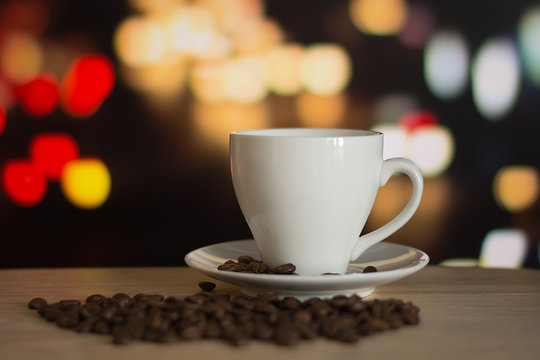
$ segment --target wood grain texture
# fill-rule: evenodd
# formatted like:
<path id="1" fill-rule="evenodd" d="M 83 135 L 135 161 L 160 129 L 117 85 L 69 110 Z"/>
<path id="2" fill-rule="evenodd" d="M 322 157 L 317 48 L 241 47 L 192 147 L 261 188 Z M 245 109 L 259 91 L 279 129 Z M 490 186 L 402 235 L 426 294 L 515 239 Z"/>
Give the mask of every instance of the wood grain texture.
<path id="1" fill-rule="evenodd" d="M 58 328 L 55 324 L 46 322 L 35 312 L 27 308 L 28 300 L 40 295 L 50 302 L 71 298 L 83 300 L 88 294 L 99 293 L 110 296 L 117 292 L 136 293 L 158 293 L 166 295 L 189 295 L 199 291 L 198 282 L 210 279 L 188 268 L 102 268 L 52 269 L 20 269 L 0 270 L 0 360 L 46 359 L 160 359 L 281 359 L 286 357 L 304 359 L 488 359 L 537 359 L 540 355 L 540 270 L 501 270 L 470 268 L 449 268 L 429 266 L 415 274 L 398 282 L 379 287 L 369 298 L 385 298 L 394 297 L 412 301 L 420 307 L 421 324 L 417 326 L 410 326 L 364 338 L 352 345 L 321 339 L 303 342 L 294 348 L 285 348 L 253 340 L 245 347 L 235 348 L 221 341 L 205 340 L 187 343 L 161 344 L 138 342 L 124 346 L 113 345 L 109 336 L 82 334 Z M 211 280 L 217 283 L 216 292 L 238 293 L 237 288 L 222 282 Z"/>

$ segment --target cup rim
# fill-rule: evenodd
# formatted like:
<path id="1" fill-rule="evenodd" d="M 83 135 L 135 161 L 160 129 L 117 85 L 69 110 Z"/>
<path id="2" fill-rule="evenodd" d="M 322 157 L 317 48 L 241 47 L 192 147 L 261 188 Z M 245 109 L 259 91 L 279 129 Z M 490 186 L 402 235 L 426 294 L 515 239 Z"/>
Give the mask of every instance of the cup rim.
<path id="1" fill-rule="evenodd" d="M 357 129 L 333 128 L 274 128 L 256 129 L 235 131 L 230 133 L 231 136 L 245 136 L 254 137 L 277 138 L 332 138 L 355 137 L 362 137 L 384 135 L 380 132 L 371 130 Z"/>

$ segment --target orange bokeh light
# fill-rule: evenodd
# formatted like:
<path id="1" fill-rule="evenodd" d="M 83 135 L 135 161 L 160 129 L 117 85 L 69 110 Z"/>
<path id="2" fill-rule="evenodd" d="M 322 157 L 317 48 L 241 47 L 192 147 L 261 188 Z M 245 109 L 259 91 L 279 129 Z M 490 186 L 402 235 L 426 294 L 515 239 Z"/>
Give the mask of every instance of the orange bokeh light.
<path id="1" fill-rule="evenodd" d="M 16 204 L 21 206 L 30 207 L 34 206 L 40 203 L 46 194 L 47 188 L 47 179 L 40 169 L 29 160 L 15 159 L 6 162 L 2 170 L 2 184 L 5 192 L 9 199 Z"/>
<path id="2" fill-rule="evenodd" d="M 70 135 L 62 133 L 48 133 L 38 135 L 32 139 L 29 148 L 30 156 L 36 167 L 52 180 L 59 180 L 66 163 L 79 158 L 79 148 L 77 143 Z"/>
<path id="3" fill-rule="evenodd" d="M 19 90 L 20 103 L 24 111 L 30 115 L 36 117 L 43 117 L 48 115 L 54 111 L 59 101 L 59 90 L 57 81 L 52 75 L 46 74 L 42 74 L 37 77 L 28 83 L 20 87 Z"/>
<path id="4" fill-rule="evenodd" d="M 115 78 L 114 68 L 109 59 L 101 55 L 88 55 L 77 59 L 67 73 L 64 79 L 62 89 L 62 95 L 63 105 L 66 111 L 71 115 L 77 117 L 86 117 L 94 113 L 99 107 L 104 100 L 108 97 L 114 86 Z"/>

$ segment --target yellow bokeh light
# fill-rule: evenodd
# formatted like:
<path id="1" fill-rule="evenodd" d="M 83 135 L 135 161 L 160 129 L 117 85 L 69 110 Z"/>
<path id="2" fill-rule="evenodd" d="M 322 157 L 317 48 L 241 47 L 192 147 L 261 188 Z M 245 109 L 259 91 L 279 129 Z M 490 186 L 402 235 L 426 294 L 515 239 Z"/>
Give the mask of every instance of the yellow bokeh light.
<path id="1" fill-rule="evenodd" d="M 219 103 L 225 101 L 226 97 L 225 91 L 226 63 L 227 62 L 220 61 L 216 62 L 203 62 L 195 64 L 192 68 L 190 73 L 189 82 L 190 89 L 195 98 L 204 103 Z"/>
<path id="2" fill-rule="evenodd" d="M 229 33 L 234 33 L 244 24 L 263 17 L 264 9 L 264 4 L 263 0 L 199 0 L 198 3 L 211 11 L 221 31 Z"/>
<path id="3" fill-rule="evenodd" d="M 299 119 L 302 126 L 308 127 L 325 128 L 338 127 L 344 118 L 346 106 L 346 99 L 344 94 L 340 94 L 327 96 L 322 96 L 305 92 L 296 97 L 296 107 Z"/>
<path id="4" fill-rule="evenodd" d="M 184 6 L 180 7 L 171 13 L 163 22 L 166 29 L 169 43 L 171 49 L 182 54 L 197 56 L 208 53 L 219 41 L 219 40 L 214 20 L 210 11 L 200 6 L 193 5 L 191 6 Z"/>
<path id="5" fill-rule="evenodd" d="M 128 3 L 134 8 L 142 12 L 150 13 L 153 12 L 164 12 L 169 11 L 175 8 L 185 2 L 187 0 L 128 0 Z"/>
<path id="6" fill-rule="evenodd" d="M 438 125 L 429 125 L 425 126 L 421 126 L 413 131 L 410 135 L 406 150 L 409 157 L 419 165 L 425 177 L 434 177 L 444 172 L 449 166 L 454 158 L 455 148 L 453 135 L 448 128 Z"/>
<path id="7" fill-rule="evenodd" d="M 212 147 L 215 147 L 224 152 L 228 152 L 229 140 L 229 134 L 234 131 L 265 128 L 269 128 L 270 124 L 267 107 L 265 102 L 247 105 L 243 105 L 230 103 L 218 104 L 207 104 L 196 102 L 192 108 L 192 116 L 197 133 L 201 135 L 206 143 Z"/>
<path id="8" fill-rule="evenodd" d="M 231 58 L 226 67 L 225 78 L 225 93 L 228 100 L 243 104 L 248 104 L 258 102 L 264 99 L 268 93 L 267 80 L 267 75 L 265 63 L 263 58 L 250 56 Z"/>
<path id="9" fill-rule="evenodd" d="M 120 72 L 128 85 L 134 89 L 139 91 L 160 97 L 165 96 L 177 95 L 182 92 L 186 80 L 187 66 L 186 62 L 179 59 L 168 61 L 161 61 L 155 64 L 137 68 L 121 67 Z"/>
<path id="10" fill-rule="evenodd" d="M 329 44 L 315 44 L 306 49 L 300 65 L 300 74 L 303 85 L 307 90 L 315 94 L 322 95 L 332 95 L 343 91 L 350 81 L 352 70 L 351 61 L 345 49 L 341 45 L 327 43 Z"/>
<path id="11" fill-rule="evenodd" d="M 100 159 L 92 158 L 86 158 L 68 162 L 63 169 L 60 182 L 62 191 L 69 202 L 78 207 L 84 209 L 94 209 L 100 207 L 107 199 L 110 193 L 111 187 L 111 177 L 108 168 Z"/>
<path id="12" fill-rule="evenodd" d="M 283 33 L 279 25 L 275 21 L 268 19 L 256 19 L 256 20 L 244 23 L 238 30 L 234 36 L 234 40 L 238 54 L 243 55 L 261 55 L 265 53 L 282 42 L 284 37 Z"/>
<path id="13" fill-rule="evenodd" d="M 22 34 L 10 34 L 2 41 L 0 49 L 0 71 L 7 79 L 16 84 L 24 83 L 32 79 L 38 74 L 41 69 L 43 60 L 43 51 L 36 39 L 30 36 Z"/>
<path id="14" fill-rule="evenodd" d="M 540 176 L 537 169 L 531 166 L 508 166 L 500 169 L 494 178 L 493 187 L 494 196 L 500 207 L 512 212 L 517 212 L 525 210 L 535 203 L 539 196 L 540 188 Z"/>
<path id="15" fill-rule="evenodd" d="M 303 54 L 303 47 L 299 44 L 290 43 L 277 46 L 270 51 L 266 56 L 268 73 L 268 86 L 270 90 L 279 95 L 288 96 L 298 94 L 302 88 L 302 84 L 300 76 L 300 64 Z"/>
<path id="16" fill-rule="evenodd" d="M 405 0 L 351 0 L 349 8 L 350 17 L 354 25 L 361 31 L 367 34 L 374 35 L 395 35 L 401 31 L 405 23 L 407 17 L 408 7 Z"/>
<path id="17" fill-rule="evenodd" d="M 114 36 L 114 46 L 118 57 L 125 65 L 133 67 L 141 67 L 150 65 L 155 63 L 161 59 L 167 50 L 167 41 L 165 29 L 160 22 L 152 20 L 146 17 L 131 17 L 122 21 L 116 30 Z"/>

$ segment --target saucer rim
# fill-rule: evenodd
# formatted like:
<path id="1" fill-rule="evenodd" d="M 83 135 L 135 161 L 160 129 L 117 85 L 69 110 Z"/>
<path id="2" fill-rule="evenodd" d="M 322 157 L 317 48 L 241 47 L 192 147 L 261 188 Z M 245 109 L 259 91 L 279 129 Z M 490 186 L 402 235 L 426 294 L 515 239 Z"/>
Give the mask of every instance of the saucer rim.
<path id="1" fill-rule="evenodd" d="M 364 278 L 376 282 L 380 281 L 384 283 L 391 282 L 407 276 L 420 270 L 426 266 L 430 260 L 429 256 L 423 251 L 406 245 L 383 241 L 372 246 L 386 245 L 406 248 L 414 251 L 420 254 L 420 258 L 414 261 L 409 265 L 400 268 L 367 273 L 361 273 L 355 272 L 336 275 L 291 275 L 269 274 L 263 274 L 232 272 L 220 270 L 205 266 L 191 260 L 194 255 L 206 249 L 223 246 L 227 244 L 244 243 L 254 243 L 254 239 L 244 239 L 240 240 L 225 241 L 213 244 L 207 245 L 191 251 L 185 255 L 184 260 L 189 267 L 202 273 L 219 280 L 232 283 L 236 280 L 244 282 L 257 283 L 277 281 L 284 284 L 288 284 L 292 285 L 306 282 L 311 283 L 315 282 L 320 285 L 335 283 L 337 279 L 341 282 L 357 281 Z M 224 277 L 230 280 L 223 280 Z M 395 276 L 399 277 L 394 280 Z"/>

